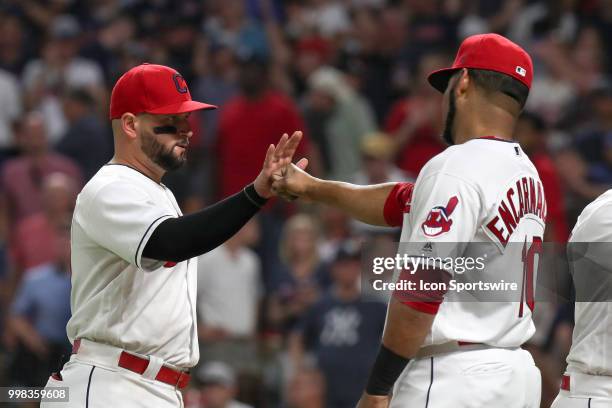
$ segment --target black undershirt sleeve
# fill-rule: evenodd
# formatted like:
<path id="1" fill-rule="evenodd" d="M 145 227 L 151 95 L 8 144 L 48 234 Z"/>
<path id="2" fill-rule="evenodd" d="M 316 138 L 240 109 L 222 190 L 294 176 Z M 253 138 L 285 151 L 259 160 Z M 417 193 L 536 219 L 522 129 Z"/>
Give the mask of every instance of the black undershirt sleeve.
<path id="1" fill-rule="evenodd" d="M 142 253 L 143 257 L 164 261 L 180 262 L 205 253 L 217 247 L 233 236 L 237 232 L 257 213 L 267 200 L 258 195 L 253 185 L 251 183 L 240 192 L 233 195 L 198 212 L 176 218 L 170 218 L 164 221 L 157 227 L 148 241 Z"/>

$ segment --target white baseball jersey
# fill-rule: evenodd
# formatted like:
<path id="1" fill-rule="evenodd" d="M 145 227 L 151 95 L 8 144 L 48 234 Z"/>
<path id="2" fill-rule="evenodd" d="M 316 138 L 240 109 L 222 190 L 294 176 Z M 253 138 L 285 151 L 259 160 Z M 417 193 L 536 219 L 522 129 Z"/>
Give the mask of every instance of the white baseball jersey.
<path id="1" fill-rule="evenodd" d="M 133 168 L 117 164 L 110 164 L 101 168 L 82 190 L 78 197 L 73 217 L 71 237 L 72 287 L 71 300 L 72 316 L 67 326 L 68 337 L 72 343 L 78 337 L 119 347 L 132 352 L 156 356 L 173 365 L 184 368 L 194 366 L 199 358 L 196 324 L 197 260 L 192 259 L 174 264 L 141 257 L 143 250 L 156 227 L 166 219 L 182 215 L 171 191 Z"/>
<path id="2" fill-rule="evenodd" d="M 577 220 L 568 245 L 568 249 L 576 291 L 575 320 L 572 345 L 567 360 L 568 366 L 567 371 L 587 374 L 612 376 L 612 304 L 609 300 L 612 278 L 611 274 L 612 266 L 612 190 L 608 190 L 585 208 Z"/>
<path id="3" fill-rule="evenodd" d="M 536 265 L 545 226 L 546 206 L 542 184 L 535 168 L 518 143 L 492 138 L 478 138 L 449 148 L 429 161 L 421 171 L 415 184 L 411 211 L 404 216 L 400 248 L 401 252 L 418 256 L 425 252 L 428 257 L 438 258 L 477 257 L 486 253 L 484 269 L 464 272 L 471 282 L 497 282 L 502 280 L 518 282 L 524 302 L 504 300 L 504 293 L 491 294 L 488 301 L 481 300 L 488 295 L 480 292 L 473 297 L 458 296 L 456 291 L 448 291 L 439 307 L 430 332 L 423 345 L 441 344 L 452 340 L 487 344 L 498 347 L 517 347 L 530 338 L 535 331 L 530 308 L 533 304 Z M 415 308 L 432 313 L 437 311 L 430 304 L 409 302 Z M 458 277 L 457 268 L 444 267 L 451 275 L 451 280 Z M 494 276 L 501 270 L 505 271 L 503 276 Z"/>

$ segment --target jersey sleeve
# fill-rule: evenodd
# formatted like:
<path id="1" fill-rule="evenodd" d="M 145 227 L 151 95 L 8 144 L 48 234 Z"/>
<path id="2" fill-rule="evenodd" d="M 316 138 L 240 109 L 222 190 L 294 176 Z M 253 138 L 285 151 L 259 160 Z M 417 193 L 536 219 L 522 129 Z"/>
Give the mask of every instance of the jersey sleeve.
<path id="1" fill-rule="evenodd" d="M 101 246 L 114 253 L 126 261 L 142 269 L 150 271 L 162 266 L 165 262 L 142 258 L 142 252 L 153 232 L 165 219 L 176 217 L 154 202 L 146 192 L 130 183 L 116 182 L 108 184 L 101 188 L 90 201 L 86 203 L 83 216 L 78 219 L 86 234 Z"/>
<path id="2" fill-rule="evenodd" d="M 474 239 L 478 226 L 481 204 L 480 198 L 475 186 L 460 178 L 440 172 L 421 178 L 415 186 L 411 209 L 409 217 L 411 230 L 406 241 L 401 243 L 399 252 L 414 259 L 418 258 L 432 266 L 424 269 L 412 264 L 412 271 L 400 270 L 399 279 L 414 282 L 416 287 L 420 287 L 419 282 L 440 283 L 448 283 L 454 273 L 449 260 L 461 257 L 468 243 Z M 440 289 L 430 290 L 396 290 L 393 296 L 407 306 L 425 313 L 436 314 L 446 292 Z"/>
<path id="3" fill-rule="evenodd" d="M 397 227 L 402 225 L 404 214 L 409 213 L 413 194 L 414 184 L 412 183 L 397 183 L 387 197 L 384 207 L 384 216 L 385 220 L 389 226 Z"/>

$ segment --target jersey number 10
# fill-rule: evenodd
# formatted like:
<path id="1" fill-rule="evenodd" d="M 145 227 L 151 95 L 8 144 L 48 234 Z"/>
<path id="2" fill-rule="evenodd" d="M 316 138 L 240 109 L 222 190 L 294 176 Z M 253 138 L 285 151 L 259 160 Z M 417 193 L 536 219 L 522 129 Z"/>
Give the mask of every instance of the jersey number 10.
<path id="1" fill-rule="evenodd" d="M 533 311 L 535 307 L 534 289 L 535 281 L 535 272 L 537 272 L 536 261 L 536 255 L 538 255 L 538 261 L 543 251 L 542 238 L 534 235 L 532 242 L 529 244 L 526 239 L 522 251 L 523 273 L 523 279 L 521 291 L 521 298 L 519 310 L 519 317 L 523 317 L 523 311 L 524 303 L 526 303 L 530 310 Z"/>

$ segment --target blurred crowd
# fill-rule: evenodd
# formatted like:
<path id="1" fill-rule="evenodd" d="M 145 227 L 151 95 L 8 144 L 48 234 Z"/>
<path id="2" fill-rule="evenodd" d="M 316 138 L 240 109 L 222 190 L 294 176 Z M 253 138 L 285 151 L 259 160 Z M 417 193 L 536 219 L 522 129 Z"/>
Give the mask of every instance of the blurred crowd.
<path id="1" fill-rule="evenodd" d="M 70 314 L 69 228 L 77 193 L 92 175 L 112 157 L 113 144 L 108 117 L 109 93 L 120 74 L 143 61 L 177 68 L 187 80 L 193 98 L 220 106 L 218 110 L 191 115 L 194 134 L 188 165 L 164 178 L 186 214 L 236 192 L 257 177 L 267 147 L 285 133 L 300 129 L 306 133 L 297 156 L 310 158 L 309 171 L 318 176 L 362 184 L 414 180 L 425 163 L 445 148 L 439 136 L 442 127 L 441 96 L 425 81 L 428 72 L 451 64 L 460 40 L 474 33 L 499 32 L 524 47 L 534 59 L 535 77 L 525 112 L 515 135 L 536 166 L 544 184 L 549 212 L 546 241 L 564 243 L 581 208 L 612 185 L 612 86 L 608 56 L 612 55 L 612 1 L 606 0 L 5 0 L 0 2 L 0 318 L 0 384 L 40 386 L 71 350 L 64 329 Z M 377 348 L 385 318 L 385 301 L 360 296 L 361 242 L 397 242 L 398 230 L 368 227 L 329 207 L 272 200 L 260 214 L 228 242 L 200 258 L 198 311 L 202 361 L 193 371 L 194 383 L 184 394 L 187 408 L 285 407 L 289 408 L 352 407 L 360 395 Z M 528 346 L 543 373 L 543 407 L 556 394 L 571 336 L 573 310 L 570 304 L 547 304 L 538 320 L 539 332 Z"/>

